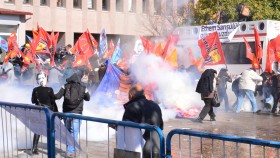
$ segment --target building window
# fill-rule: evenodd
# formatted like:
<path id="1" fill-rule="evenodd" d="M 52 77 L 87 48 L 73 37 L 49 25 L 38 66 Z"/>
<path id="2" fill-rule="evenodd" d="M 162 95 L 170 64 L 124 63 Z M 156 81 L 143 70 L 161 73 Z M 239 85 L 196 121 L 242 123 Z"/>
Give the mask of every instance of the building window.
<path id="1" fill-rule="evenodd" d="M 65 9 L 66 5 L 66 0 L 57 0 L 57 7 L 64 7 Z"/>
<path id="2" fill-rule="evenodd" d="M 123 10 L 123 0 L 116 0 L 116 11 L 122 12 Z"/>
<path id="3" fill-rule="evenodd" d="M 48 5 L 48 1 L 46 0 L 40 0 L 40 5 L 43 6 L 47 6 Z"/>
<path id="4" fill-rule="evenodd" d="M 32 0 L 23 0 L 23 4 L 27 4 L 31 5 L 32 4 Z"/>
<path id="5" fill-rule="evenodd" d="M 147 14 L 149 11 L 149 0 L 142 0 L 142 4 L 143 4 L 142 8 L 142 12 L 145 14 Z"/>
<path id="6" fill-rule="evenodd" d="M 81 10 L 81 0 L 74 0 L 73 3 L 73 7 L 76 8 L 80 8 Z"/>
<path id="7" fill-rule="evenodd" d="M 105 11 L 109 11 L 110 9 L 110 0 L 102 0 L 102 10 Z"/>
<path id="8" fill-rule="evenodd" d="M 3 2 L 8 3 L 15 4 L 15 0 L 6 0 Z"/>
<path id="9" fill-rule="evenodd" d="M 136 10 L 136 1 L 134 0 L 128 0 L 128 12 L 135 12 Z"/>
<path id="10" fill-rule="evenodd" d="M 96 0 L 88 0 L 87 3 L 88 9 L 96 10 Z"/>
<path id="11" fill-rule="evenodd" d="M 156 15 L 160 15 L 161 13 L 161 8 L 162 10 L 161 4 L 161 0 L 154 0 L 154 14 Z"/>

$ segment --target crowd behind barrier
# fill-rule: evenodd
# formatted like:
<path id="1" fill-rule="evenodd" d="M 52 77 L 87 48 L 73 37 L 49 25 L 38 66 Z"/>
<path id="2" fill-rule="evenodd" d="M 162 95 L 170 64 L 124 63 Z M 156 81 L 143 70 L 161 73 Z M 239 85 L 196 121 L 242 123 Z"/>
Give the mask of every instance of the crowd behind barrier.
<path id="1" fill-rule="evenodd" d="M 64 151 L 63 147 L 65 142 L 70 140 L 66 137 L 56 138 L 58 133 L 62 133 L 63 128 L 58 129 L 57 127 L 59 126 L 56 122 L 56 120 L 67 118 L 79 119 L 86 122 L 84 126 L 88 126 L 88 121 L 108 125 L 108 133 L 110 128 L 120 126 L 129 127 L 154 131 L 158 134 L 160 142 L 160 157 L 162 158 L 166 157 L 171 158 L 175 154 L 179 154 L 181 158 L 181 152 L 184 152 L 182 146 L 188 150 L 188 157 L 193 157 L 196 150 L 200 150 L 200 157 L 203 157 L 203 147 L 205 139 L 210 139 L 209 148 L 213 148 L 211 150 L 212 158 L 218 152 L 222 152 L 222 157 L 229 157 L 226 152 L 228 145 L 225 145 L 225 142 L 230 142 L 237 143 L 233 146 L 236 146 L 235 157 L 239 157 L 240 151 L 238 151 L 238 147 L 242 144 L 249 144 L 249 151 L 246 153 L 252 158 L 252 145 L 260 146 L 262 150 L 261 158 L 268 156 L 268 148 L 274 148 L 277 157 L 279 157 L 280 142 L 254 139 L 236 136 L 225 135 L 178 129 L 174 129 L 169 132 L 166 138 L 166 149 L 165 146 L 165 138 L 162 130 L 158 127 L 144 124 L 139 124 L 130 122 L 111 120 L 86 116 L 63 113 L 50 113 L 48 109 L 43 107 L 25 104 L 2 102 L 0 102 L 1 110 L 0 112 L 1 122 L 2 142 L 0 148 L 2 145 L 1 157 L 14 157 L 20 155 L 19 151 L 24 149 L 25 153 L 34 156 L 28 152 L 28 151 L 32 144 L 32 133 L 35 131 L 47 138 L 41 138 L 41 144 L 46 143 L 45 152 L 40 149 L 41 157 L 47 154 L 49 158 L 60 157 L 63 155 L 59 153 Z M 89 155 L 91 142 L 87 141 L 87 136 L 91 134 L 89 131 L 84 131 L 86 134 L 86 140 L 81 140 L 80 137 L 78 142 L 73 142 L 77 149 L 84 147 L 82 153 L 78 154 L 85 154 L 80 156 L 91 157 L 95 155 Z M 111 139 L 108 134 L 107 144 L 107 157 L 112 157 L 112 152 L 111 147 L 115 148 L 117 144 L 112 144 L 112 137 Z M 218 151 L 214 147 L 214 140 L 216 141 L 220 140 L 222 144 L 222 148 Z M 189 141 L 185 141 L 189 144 L 183 145 L 184 141 L 180 140 L 181 135 L 189 136 Z M 195 148 L 194 142 L 195 137 L 197 138 L 200 149 Z M 179 142 L 171 141 L 174 135 L 179 136 Z M 179 150 L 178 153 L 174 153 L 173 147 L 175 149 L 177 145 Z M 21 129 L 20 124 L 23 124 L 23 132 Z M 35 116 L 39 113 L 39 120 Z M 38 124 L 42 124 L 37 128 L 36 128 Z M 93 153 L 98 155 L 101 153 Z M 97 144 L 97 141 L 92 142 Z M 65 135 L 69 135 L 67 132 Z M 23 143 L 23 146 L 19 145 Z"/>

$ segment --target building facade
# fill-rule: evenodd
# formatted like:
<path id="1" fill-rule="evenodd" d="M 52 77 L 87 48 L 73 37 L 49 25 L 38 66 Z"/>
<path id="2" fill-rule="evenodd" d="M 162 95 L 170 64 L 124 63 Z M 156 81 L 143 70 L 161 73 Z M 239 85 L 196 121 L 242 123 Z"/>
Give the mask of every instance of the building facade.
<path id="1" fill-rule="evenodd" d="M 79 35 L 88 29 L 96 38 L 104 27 L 108 36 L 117 36 L 128 37 L 127 40 L 138 38 L 140 34 L 148 36 L 152 34 L 150 30 L 143 26 L 149 15 L 157 15 L 159 9 L 165 8 L 167 10 L 171 10 L 183 2 L 187 2 L 187 0 L 0 0 L 0 8 L 16 11 L 27 12 L 26 14 L 22 14 L 14 17 L 17 22 L 16 26 L 18 34 L 18 40 L 19 44 L 24 44 L 26 40 L 25 35 L 32 35 L 31 33 L 32 29 L 36 29 L 38 24 L 48 31 L 60 32 L 59 41 L 59 45 L 72 44 L 72 46 Z M 0 34 L 1 36 L 1 27 L 5 27 L 4 25 L 13 26 L 7 22 L 13 21 L 10 15 L 4 15 L 0 13 Z M 2 28 L 2 35 L 6 32 Z"/>

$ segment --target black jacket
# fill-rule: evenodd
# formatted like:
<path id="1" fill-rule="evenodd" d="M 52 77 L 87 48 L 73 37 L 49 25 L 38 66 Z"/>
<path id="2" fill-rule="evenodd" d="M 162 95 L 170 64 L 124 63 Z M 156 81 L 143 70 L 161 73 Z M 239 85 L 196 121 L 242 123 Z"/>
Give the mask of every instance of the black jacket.
<path id="1" fill-rule="evenodd" d="M 31 102 L 34 104 L 48 107 L 51 110 L 55 112 L 57 112 L 57 106 L 55 102 L 55 97 L 53 89 L 51 87 L 47 87 L 39 86 L 40 87 L 35 87 L 32 92 L 32 95 Z"/>
<path id="2" fill-rule="evenodd" d="M 131 121 L 137 123 L 143 123 L 160 127 L 162 130 L 163 128 L 163 123 L 161 110 L 159 106 L 154 102 L 145 98 L 145 96 L 142 96 L 138 97 L 129 101 L 128 103 L 124 104 L 125 111 L 123 117 L 122 121 Z M 145 131 L 144 135 L 143 135 L 146 140 L 149 138 L 149 132 Z"/>
<path id="3" fill-rule="evenodd" d="M 213 93 L 213 82 L 215 75 L 214 77 L 214 73 L 217 73 L 217 71 L 213 69 L 208 69 L 206 70 L 202 73 L 201 78 L 200 78 L 196 88 L 196 92 L 200 93 L 201 94 L 205 94 L 203 95 L 208 96 L 212 91 Z"/>
<path id="4" fill-rule="evenodd" d="M 64 99 L 63 106 L 63 112 L 67 112 L 74 113 L 82 114 L 83 110 L 83 100 L 89 101 L 90 99 L 90 94 L 87 92 L 86 94 L 86 89 L 82 84 L 81 86 L 80 80 L 77 74 L 75 73 L 67 79 L 66 80 L 67 83 L 61 88 L 57 94 L 55 94 L 56 99 L 60 99 L 61 97 L 65 95 L 65 87 L 69 84 L 78 84 L 80 86 L 79 90 L 80 90 L 79 94 L 82 94 L 83 98 L 82 99 L 78 105 L 68 105 Z M 71 108 L 74 107 L 76 108 Z"/>

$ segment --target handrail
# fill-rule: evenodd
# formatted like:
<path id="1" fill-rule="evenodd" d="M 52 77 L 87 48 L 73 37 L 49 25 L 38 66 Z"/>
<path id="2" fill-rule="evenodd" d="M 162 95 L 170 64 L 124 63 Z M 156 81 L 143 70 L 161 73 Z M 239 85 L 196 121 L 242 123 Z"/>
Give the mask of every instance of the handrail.
<path id="1" fill-rule="evenodd" d="M 25 108 L 39 110 L 43 110 L 45 113 L 46 118 L 46 122 L 47 128 L 46 126 L 47 132 L 47 147 L 50 152 L 51 146 L 50 142 L 51 143 L 50 139 L 51 137 L 50 132 L 47 131 L 50 131 L 50 113 L 48 109 L 48 108 L 42 106 L 38 106 L 30 104 L 16 103 L 4 102 L 0 101 L 0 106 L 6 106 L 18 108 Z M 48 158 L 51 158 L 51 154 L 52 153 L 48 152 Z"/>
<path id="2" fill-rule="evenodd" d="M 176 134 L 180 134 L 194 136 L 205 138 L 209 138 L 214 139 L 227 141 L 240 143 L 258 145 L 272 147 L 276 148 L 280 148 L 280 142 L 264 140 L 255 139 L 251 138 L 247 138 L 238 136 L 225 135 L 221 134 L 216 134 L 204 132 L 200 132 L 191 130 L 175 129 L 172 129 L 168 134 L 166 140 L 166 155 L 171 155 L 171 142 L 172 136 Z"/>
<path id="3" fill-rule="evenodd" d="M 51 143 L 53 144 L 55 143 L 55 129 L 54 124 L 55 118 L 56 116 L 61 117 L 68 117 L 72 118 L 77 119 L 92 121 L 102 123 L 111 124 L 119 126 L 126 126 L 130 127 L 143 129 L 155 131 L 158 133 L 160 141 L 160 153 L 162 158 L 166 157 L 165 156 L 165 146 L 164 135 L 162 131 L 159 127 L 146 124 L 139 124 L 132 122 L 122 121 L 112 120 L 94 117 L 79 115 L 71 113 L 64 113 L 56 112 L 52 114 L 51 119 Z M 55 147 L 54 145 L 51 148 L 51 154 L 54 158 L 55 156 Z"/>
<path id="4" fill-rule="evenodd" d="M 46 107 L 40 106 L 38 106 L 30 104 L 18 103 L 4 102 L 0 101 L 0 105 L 5 106 L 17 107 L 24 108 L 35 109 L 40 110 L 42 110 Z"/>

